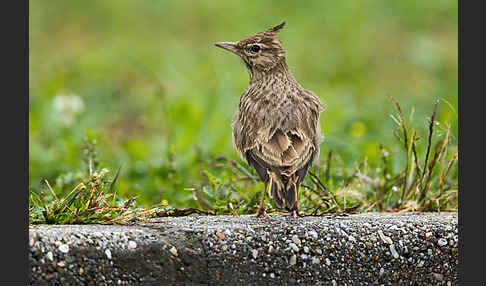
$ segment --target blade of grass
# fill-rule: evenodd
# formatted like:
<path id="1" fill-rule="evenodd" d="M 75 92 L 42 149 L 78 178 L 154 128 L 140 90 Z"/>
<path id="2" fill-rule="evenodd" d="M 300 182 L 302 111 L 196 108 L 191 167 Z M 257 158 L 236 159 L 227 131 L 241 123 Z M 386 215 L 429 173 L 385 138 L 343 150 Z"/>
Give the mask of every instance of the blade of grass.
<path id="1" fill-rule="evenodd" d="M 113 198 L 112 205 L 115 206 L 116 204 L 116 189 L 114 189 L 114 187 L 118 179 L 120 172 L 122 168 L 122 164 L 120 164 L 119 168 L 118 168 L 114 178 L 111 183 L 109 191 L 113 193 Z"/>
<path id="2" fill-rule="evenodd" d="M 430 184 L 432 180 L 432 174 L 436 165 L 436 164 L 440 157 L 443 153 L 445 149 L 445 142 L 446 141 L 438 142 L 438 143 L 442 143 L 441 145 L 437 144 L 436 145 L 433 159 L 432 160 L 428 167 L 428 170 L 425 182 L 425 185 L 422 190 L 420 195 L 419 202 L 419 203 L 422 207 L 425 203 L 426 195 L 428 191 Z"/>
<path id="3" fill-rule="evenodd" d="M 326 164 L 325 177 L 326 182 L 330 181 L 329 180 L 331 165 L 331 161 L 333 153 L 333 151 L 331 148 L 328 153 L 327 160 Z"/>
<path id="4" fill-rule="evenodd" d="M 322 190 L 328 192 L 331 196 L 331 197 L 338 208 L 341 209 L 341 207 L 337 201 L 337 200 L 334 194 L 322 184 L 321 180 L 312 172 L 309 171 L 309 175 L 310 175 L 313 182 Z"/>
<path id="5" fill-rule="evenodd" d="M 434 127 L 435 117 L 439 101 L 437 100 L 434 105 L 433 113 L 432 114 L 430 119 L 429 128 L 429 132 L 427 149 L 423 167 L 424 173 L 423 171 L 421 179 L 423 180 L 424 177 L 426 172 L 425 171 L 427 167 L 428 160 L 430 152 L 430 149 L 432 145 L 432 139 Z"/>
<path id="6" fill-rule="evenodd" d="M 48 188 L 51 193 L 55 199 L 56 200 L 58 200 L 58 198 L 54 191 L 47 180 L 44 180 L 44 181 Z"/>
<path id="7" fill-rule="evenodd" d="M 451 169 L 458 157 L 457 146 L 455 150 L 451 159 L 448 163 L 446 170 L 440 177 L 439 183 L 437 187 L 437 190 L 439 193 L 438 197 L 441 197 L 443 192 L 442 187 L 445 181 L 445 180 Z"/>

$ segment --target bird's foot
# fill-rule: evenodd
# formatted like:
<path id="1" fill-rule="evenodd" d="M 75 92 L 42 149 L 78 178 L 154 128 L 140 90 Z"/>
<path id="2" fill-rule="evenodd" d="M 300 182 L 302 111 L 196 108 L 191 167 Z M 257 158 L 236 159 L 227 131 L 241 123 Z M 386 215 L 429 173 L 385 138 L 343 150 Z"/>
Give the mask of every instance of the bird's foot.
<path id="1" fill-rule="evenodd" d="M 270 217 L 270 215 L 266 213 L 264 208 L 260 208 L 257 213 L 256 216 L 257 217 L 271 218 Z"/>
<path id="2" fill-rule="evenodd" d="M 291 216 L 295 218 L 299 217 L 303 217 L 304 215 L 305 214 L 301 213 L 297 210 L 292 210 L 294 211 L 287 212 L 282 214 L 282 215 L 287 216 Z"/>

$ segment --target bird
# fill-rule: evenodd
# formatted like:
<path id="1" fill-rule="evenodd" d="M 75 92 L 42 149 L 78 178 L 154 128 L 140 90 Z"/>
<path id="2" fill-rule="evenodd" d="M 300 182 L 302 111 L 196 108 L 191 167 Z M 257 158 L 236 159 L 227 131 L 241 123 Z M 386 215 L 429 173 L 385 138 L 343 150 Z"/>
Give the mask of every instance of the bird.
<path id="1" fill-rule="evenodd" d="M 318 159 L 320 152 L 320 144 L 323 139 L 320 126 L 319 119 L 324 106 L 320 99 L 313 92 L 302 87 L 292 74 L 286 62 L 286 51 L 276 36 L 285 24 L 285 20 L 282 23 L 264 31 L 235 42 L 216 42 L 216 46 L 239 56 L 249 73 L 249 83 L 240 98 L 238 108 L 232 119 L 231 125 L 233 145 L 243 160 L 256 170 L 259 179 L 265 184 L 256 217 L 268 217 L 264 207 L 265 194 L 268 187 L 268 194 L 273 200 L 277 208 L 288 210 L 283 214 L 295 217 L 302 216 L 298 207 L 298 193 L 300 185 L 306 176 L 309 169 Z"/>

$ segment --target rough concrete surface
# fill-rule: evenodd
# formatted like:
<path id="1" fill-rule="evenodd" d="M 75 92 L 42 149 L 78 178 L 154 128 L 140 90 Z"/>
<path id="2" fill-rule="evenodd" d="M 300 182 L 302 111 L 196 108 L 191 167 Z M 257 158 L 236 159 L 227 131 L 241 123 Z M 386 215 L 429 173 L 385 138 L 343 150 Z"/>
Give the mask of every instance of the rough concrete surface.
<path id="1" fill-rule="evenodd" d="M 200 216 L 165 218 L 157 219 L 155 223 L 139 223 L 127 226 L 81 225 L 37 225 L 29 227 L 29 240 L 30 285 L 458 285 L 458 213 L 366 213 L 344 216 L 304 217 L 298 218 L 276 215 L 269 218 L 257 218 L 253 216 Z"/>

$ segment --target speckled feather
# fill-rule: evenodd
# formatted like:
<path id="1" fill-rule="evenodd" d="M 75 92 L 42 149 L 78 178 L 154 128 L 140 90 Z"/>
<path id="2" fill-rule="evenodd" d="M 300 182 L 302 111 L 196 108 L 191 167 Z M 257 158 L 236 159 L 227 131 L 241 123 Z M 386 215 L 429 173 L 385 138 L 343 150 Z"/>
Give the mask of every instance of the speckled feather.
<path id="1" fill-rule="evenodd" d="M 256 170 L 261 180 L 265 182 L 271 181 L 269 193 L 278 207 L 293 210 L 297 208 L 298 188 L 310 167 L 318 157 L 320 150 L 319 146 L 322 139 L 319 122 L 319 116 L 322 109 L 322 104 L 318 97 L 312 92 L 303 88 L 296 80 L 290 71 L 285 60 L 285 51 L 276 37 L 277 32 L 283 27 L 283 24 L 234 43 L 236 48 L 233 52 L 240 56 L 248 70 L 250 77 L 250 82 L 240 99 L 239 107 L 232 121 L 233 142 L 240 155 Z M 253 44 L 260 47 L 259 52 L 253 53 L 249 50 Z"/>

